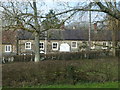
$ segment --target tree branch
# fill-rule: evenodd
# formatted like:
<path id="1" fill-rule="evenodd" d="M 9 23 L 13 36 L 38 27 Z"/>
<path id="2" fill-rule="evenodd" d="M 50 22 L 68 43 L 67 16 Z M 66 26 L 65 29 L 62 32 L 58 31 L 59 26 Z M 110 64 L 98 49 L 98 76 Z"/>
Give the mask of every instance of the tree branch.
<path id="1" fill-rule="evenodd" d="M 100 7 L 101 11 L 106 13 L 111 16 L 119 20 L 120 22 L 120 11 L 119 11 L 116 9 L 115 8 L 113 12 L 110 8 L 108 8 L 105 6 L 100 2 L 96 2 L 96 4 Z"/>
<path id="2" fill-rule="evenodd" d="M 1 28 L 6 29 L 17 29 L 15 30 L 20 29 L 25 30 L 31 32 L 36 32 L 34 30 L 26 28 L 20 25 L 10 25 L 8 26 L 4 26 Z"/>

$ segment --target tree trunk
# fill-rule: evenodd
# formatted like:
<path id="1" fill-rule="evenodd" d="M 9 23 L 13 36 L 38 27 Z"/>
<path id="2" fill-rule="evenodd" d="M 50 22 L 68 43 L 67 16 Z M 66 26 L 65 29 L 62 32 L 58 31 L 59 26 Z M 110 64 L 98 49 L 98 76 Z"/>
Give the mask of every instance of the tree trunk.
<path id="1" fill-rule="evenodd" d="M 39 42 L 39 33 L 36 32 L 35 35 L 35 62 L 38 62 L 40 59 L 40 55 Z"/>
<path id="2" fill-rule="evenodd" d="M 118 30 L 114 29 L 112 31 L 112 36 L 113 48 L 113 56 L 116 56 L 116 53 L 117 41 L 116 39 L 117 31 Z"/>
<path id="3" fill-rule="evenodd" d="M 2 64 L 2 19 L 0 19 L 0 62 Z M 3 72 L 1 71 L 2 70 L 2 67 L 0 68 L 0 72 Z M 1 75 L 0 75 L 0 80 L 3 80 L 1 79 Z M 1 86 L 1 83 L 0 83 L 0 86 Z M 0 82 L 2 82 L 0 81 Z"/>
<path id="4" fill-rule="evenodd" d="M 117 36 L 118 30 L 118 20 L 114 19 L 113 18 L 112 26 L 113 24 L 112 28 L 113 27 L 112 31 L 113 29 L 112 33 L 112 37 L 113 47 L 113 56 L 116 56 L 117 45 L 117 41 L 118 35 Z"/>
<path id="5" fill-rule="evenodd" d="M 19 55 L 19 40 L 17 36 L 16 45 L 16 51 L 17 53 L 15 54 Z"/>
<path id="6" fill-rule="evenodd" d="M 38 62 L 40 59 L 40 55 L 39 42 L 39 34 L 40 30 L 37 16 L 37 9 L 36 4 L 36 0 L 33 0 L 33 4 L 34 12 L 34 21 L 36 30 L 35 35 L 35 62 Z"/>

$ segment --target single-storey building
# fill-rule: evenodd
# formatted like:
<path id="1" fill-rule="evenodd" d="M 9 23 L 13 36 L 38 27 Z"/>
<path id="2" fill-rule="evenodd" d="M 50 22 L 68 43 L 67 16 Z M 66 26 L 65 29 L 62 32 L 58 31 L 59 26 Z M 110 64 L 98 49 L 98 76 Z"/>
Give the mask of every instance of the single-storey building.
<path id="1" fill-rule="evenodd" d="M 79 52 L 85 50 L 87 50 L 89 45 L 89 34 L 88 30 L 77 30 L 59 29 L 50 29 L 50 30 L 39 35 L 41 36 L 40 39 L 39 48 L 40 46 L 40 53 L 46 53 L 63 52 Z M 2 53 L 5 54 L 33 54 L 35 52 L 34 37 L 34 33 L 33 33 L 26 31 L 21 30 L 15 31 L 4 30 L 2 36 Z M 107 49 L 111 50 L 113 49 L 109 47 L 112 47 L 112 31 L 110 30 L 101 30 L 97 31 L 91 31 L 90 35 L 91 45 L 90 43 L 91 49 L 92 50 L 100 50 Z M 116 38 L 117 36 L 118 45 L 120 48 L 120 31 L 118 31 Z"/>

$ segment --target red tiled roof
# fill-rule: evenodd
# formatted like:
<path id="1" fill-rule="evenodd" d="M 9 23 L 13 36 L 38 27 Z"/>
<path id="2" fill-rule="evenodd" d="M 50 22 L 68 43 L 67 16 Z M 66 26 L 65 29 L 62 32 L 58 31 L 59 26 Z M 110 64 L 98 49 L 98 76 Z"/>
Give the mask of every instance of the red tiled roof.
<path id="1" fill-rule="evenodd" d="M 14 44 L 16 39 L 16 31 L 10 30 L 6 30 L 2 31 L 2 43 L 5 44 Z"/>

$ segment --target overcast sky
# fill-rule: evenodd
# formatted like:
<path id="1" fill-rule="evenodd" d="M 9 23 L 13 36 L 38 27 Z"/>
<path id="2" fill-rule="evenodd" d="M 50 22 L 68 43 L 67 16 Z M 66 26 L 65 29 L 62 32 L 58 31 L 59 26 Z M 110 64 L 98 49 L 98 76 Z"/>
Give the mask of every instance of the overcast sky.
<path id="1" fill-rule="evenodd" d="M 59 12 L 67 10 L 65 9 L 70 9 L 68 8 L 67 8 L 63 6 L 63 2 L 67 3 L 68 1 L 69 5 L 69 6 L 73 7 L 77 6 L 78 2 L 82 2 L 80 3 L 86 2 L 86 3 L 90 1 L 91 0 L 36 0 L 37 2 L 38 9 L 43 10 L 43 13 L 48 13 L 50 9 L 52 9 L 56 11 L 56 13 Z M 89 14 L 87 13 L 85 14 L 81 17 L 80 14 L 79 14 L 72 19 L 75 21 L 88 21 L 89 19 Z M 104 14 L 102 13 L 95 12 L 93 13 L 92 14 L 92 21 L 95 21 L 103 19 Z M 46 3 L 41 7 L 40 4 L 42 2 Z M 23 2 L 27 1 L 27 0 L 17 0 L 18 1 L 22 1 Z M 11 0 L 1 0 L 2 1 L 11 1 Z M 32 1 L 31 2 L 34 0 L 28 0 L 28 1 Z M 13 1 L 17 1 L 16 0 L 12 0 Z M 66 16 L 67 18 L 67 15 Z"/>

